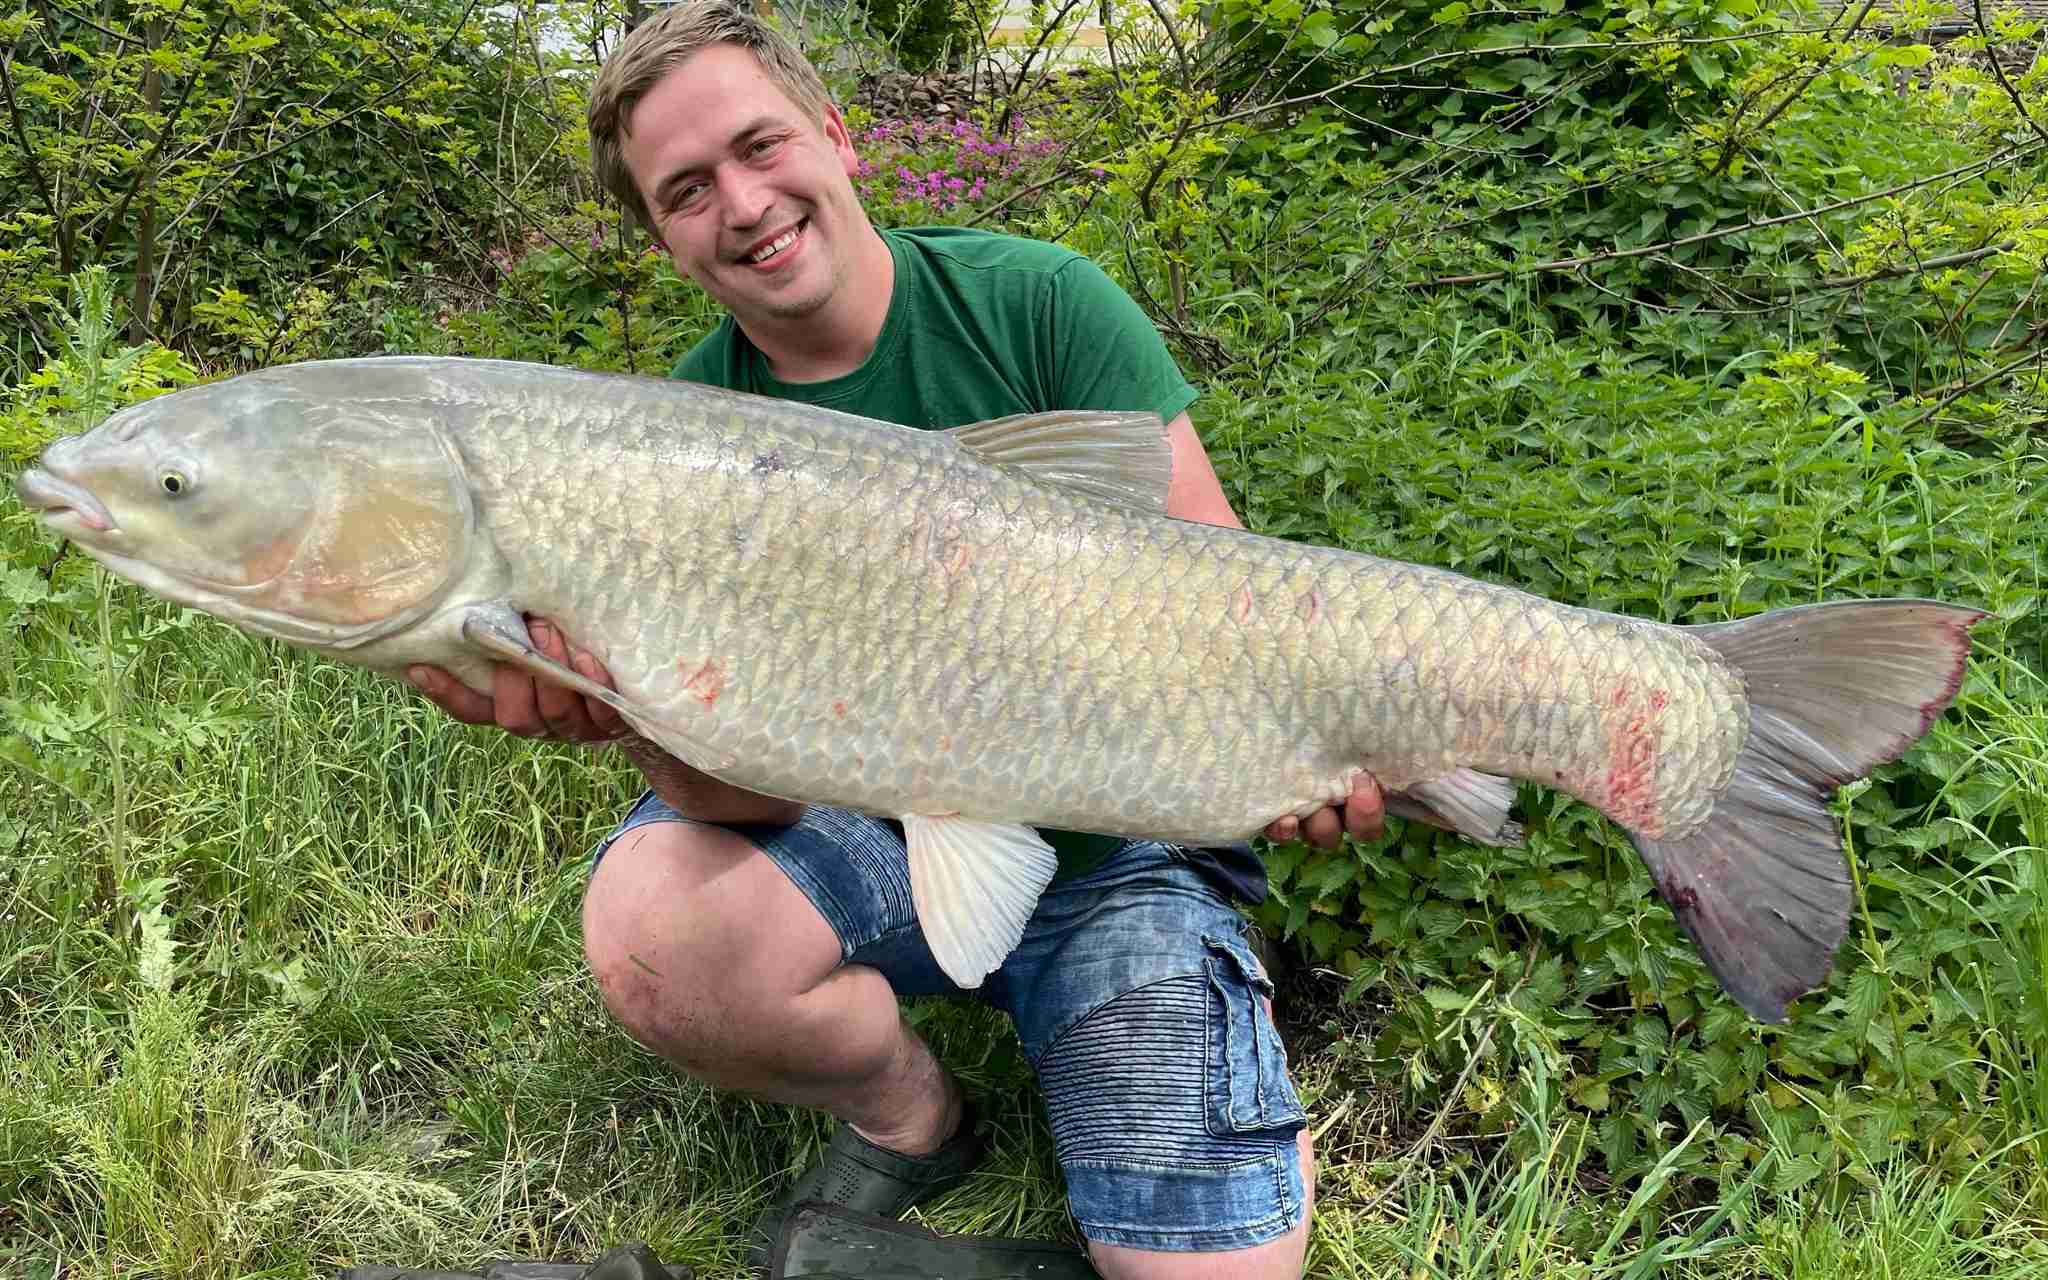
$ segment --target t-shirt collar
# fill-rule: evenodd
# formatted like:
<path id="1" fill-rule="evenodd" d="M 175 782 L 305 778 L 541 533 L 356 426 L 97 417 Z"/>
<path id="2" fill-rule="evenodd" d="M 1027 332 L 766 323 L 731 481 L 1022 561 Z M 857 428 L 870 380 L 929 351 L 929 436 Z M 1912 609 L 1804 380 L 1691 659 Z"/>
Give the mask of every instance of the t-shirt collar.
<path id="1" fill-rule="evenodd" d="M 745 342 L 745 372 L 754 391 L 762 394 L 821 406 L 858 395 L 880 370 L 892 366 L 911 322 L 913 290 L 908 287 L 906 275 L 909 266 L 903 247 L 889 230 L 878 231 L 890 251 L 894 267 L 894 279 L 889 309 L 872 351 L 858 367 L 838 377 L 817 382 L 787 383 L 773 376 L 766 358 L 750 340 Z"/>

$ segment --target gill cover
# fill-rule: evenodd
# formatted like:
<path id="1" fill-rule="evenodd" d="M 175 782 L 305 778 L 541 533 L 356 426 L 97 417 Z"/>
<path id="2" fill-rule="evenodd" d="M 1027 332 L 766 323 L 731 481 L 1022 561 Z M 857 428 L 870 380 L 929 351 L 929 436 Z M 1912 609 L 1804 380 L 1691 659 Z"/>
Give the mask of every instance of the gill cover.
<path id="1" fill-rule="evenodd" d="M 457 455 L 439 431 L 426 422 L 382 417 L 369 405 L 306 406 L 303 439 L 309 470 L 319 478 L 301 539 L 266 581 L 253 574 L 246 601 L 273 613 L 330 629 L 384 631 L 416 615 L 434 602 L 466 561 L 475 521 L 474 504 Z M 251 563 L 252 572 L 272 566 Z"/>

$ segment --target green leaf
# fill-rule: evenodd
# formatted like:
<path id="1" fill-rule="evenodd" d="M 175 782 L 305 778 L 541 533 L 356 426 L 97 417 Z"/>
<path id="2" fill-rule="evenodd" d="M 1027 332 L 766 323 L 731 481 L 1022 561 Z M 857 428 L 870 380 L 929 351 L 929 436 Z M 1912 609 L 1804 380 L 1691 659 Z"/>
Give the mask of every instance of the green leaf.
<path id="1" fill-rule="evenodd" d="M 1848 1012 L 1848 1029 L 1851 1034 L 1859 1037 L 1867 1034 L 1870 1024 L 1884 1006 L 1890 990 L 1890 980 L 1879 971 L 1866 968 L 1855 973 L 1849 981 Z"/>
<path id="2" fill-rule="evenodd" d="M 137 955 L 138 979 L 145 988 L 158 991 L 168 991 L 178 971 L 175 955 L 178 945 L 172 937 L 172 928 L 161 902 L 137 914 L 138 940 Z"/>
<path id="3" fill-rule="evenodd" d="M 1431 1007 L 1443 1012 L 1456 1012 L 1464 1009 L 1471 1003 L 1471 996 L 1453 989 L 1436 986 L 1430 986 L 1423 989 L 1422 994 L 1425 1000 Z"/>

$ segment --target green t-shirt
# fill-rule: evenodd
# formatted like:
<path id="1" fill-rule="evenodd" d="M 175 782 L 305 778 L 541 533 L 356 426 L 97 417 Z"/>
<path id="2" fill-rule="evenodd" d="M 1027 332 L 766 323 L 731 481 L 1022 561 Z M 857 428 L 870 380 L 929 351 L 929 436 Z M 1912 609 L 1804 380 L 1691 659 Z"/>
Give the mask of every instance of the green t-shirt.
<path id="1" fill-rule="evenodd" d="M 964 228 L 934 227 L 882 231 L 894 259 L 895 281 L 890 307 L 874 350 L 859 368 L 837 379 L 799 385 L 779 381 L 730 316 L 675 364 L 672 377 L 807 403 L 918 428 L 944 429 L 1014 414 L 1068 409 L 1151 410 L 1170 423 L 1197 398 L 1144 312 L 1090 260 L 1059 245 Z M 1060 859 L 1060 878 L 1084 873 L 1119 845 L 1118 837 L 1044 830 Z"/>

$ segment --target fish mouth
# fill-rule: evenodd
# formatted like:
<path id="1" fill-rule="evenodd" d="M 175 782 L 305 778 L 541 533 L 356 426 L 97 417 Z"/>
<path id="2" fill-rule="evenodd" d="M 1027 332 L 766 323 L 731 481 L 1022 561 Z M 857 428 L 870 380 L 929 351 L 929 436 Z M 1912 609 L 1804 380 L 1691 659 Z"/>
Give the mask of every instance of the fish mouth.
<path id="1" fill-rule="evenodd" d="M 31 467 L 16 479 L 16 493 L 24 505 L 54 527 L 63 530 L 66 516 L 86 530 L 104 533 L 114 531 L 114 522 L 106 507 L 86 489 L 38 467 Z"/>

